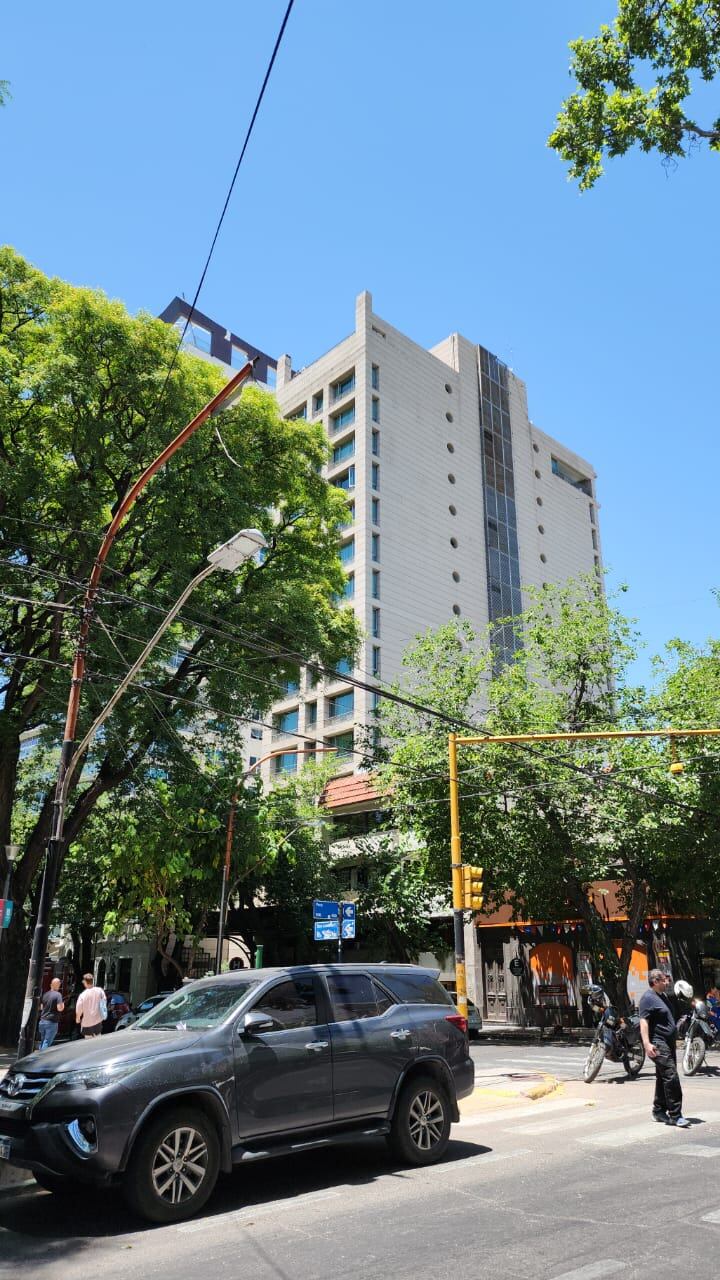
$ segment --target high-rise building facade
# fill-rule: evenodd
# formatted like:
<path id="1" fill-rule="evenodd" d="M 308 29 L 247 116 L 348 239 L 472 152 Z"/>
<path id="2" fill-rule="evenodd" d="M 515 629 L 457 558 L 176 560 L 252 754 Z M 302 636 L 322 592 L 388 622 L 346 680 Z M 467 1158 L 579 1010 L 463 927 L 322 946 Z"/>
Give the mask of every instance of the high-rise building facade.
<path id="1" fill-rule="evenodd" d="M 370 293 L 357 298 L 354 333 L 298 373 L 293 373 L 289 355 L 277 361 L 276 395 L 284 415 L 323 422 L 332 448 L 326 476 L 347 494 L 348 514 L 340 552 L 347 574 L 347 592 L 365 636 L 354 670 L 357 676 L 375 686 L 398 677 L 403 653 L 416 636 L 457 616 L 478 629 L 522 610 L 526 587 L 602 570 L 594 471 L 588 462 L 530 423 L 524 382 L 492 353 L 455 333 L 428 351 L 374 313 Z M 271 762 L 276 773 L 296 768 L 298 736 L 338 748 L 338 771 L 356 770 L 362 757 L 360 729 L 370 723 L 377 697 L 340 679 L 316 682 L 306 671 L 275 709 L 272 736 L 267 730 L 262 750 L 284 750 Z M 509 658 L 516 643 L 512 628 L 499 626 L 495 638 L 498 662 Z"/>
<path id="2" fill-rule="evenodd" d="M 284 415 L 323 423 L 330 444 L 327 478 L 346 493 L 348 506 L 340 553 L 347 575 L 345 596 L 358 617 L 364 637 L 358 657 L 339 664 L 336 679 L 318 679 L 311 670 L 301 670 L 273 709 L 272 727 L 248 729 L 249 760 L 273 752 L 264 776 L 293 772 L 307 757 L 297 755 L 298 745 L 335 747 L 338 774 L 357 771 L 378 696 L 348 683 L 352 673 L 376 689 L 400 675 L 403 653 L 417 636 L 457 616 L 477 630 L 521 611 L 526 601 L 522 588 L 602 570 L 594 471 L 589 463 L 529 421 L 525 383 L 490 351 L 455 333 L 428 351 L 373 312 L 371 295 L 365 291 L 356 300 L 354 332 L 302 370 L 294 373 L 289 355 L 274 359 L 204 315 L 195 312 L 185 342 L 201 354 L 231 368 L 240 366 L 248 355 L 258 357 L 258 379 L 274 390 Z M 517 641 L 511 628 L 499 625 L 494 636 L 498 662 L 509 659 Z M 183 327 L 190 306 L 176 297 L 161 317 Z"/>

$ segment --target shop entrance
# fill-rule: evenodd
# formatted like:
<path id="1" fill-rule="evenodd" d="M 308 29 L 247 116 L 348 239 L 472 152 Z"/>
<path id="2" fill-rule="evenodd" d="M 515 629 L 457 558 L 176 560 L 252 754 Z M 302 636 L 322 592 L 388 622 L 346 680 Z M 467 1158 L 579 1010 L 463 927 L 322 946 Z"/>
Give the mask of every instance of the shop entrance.
<path id="1" fill-rule="evenodd" d="M 484 990 L 484 1019 L 490 1022 L 507 1022 L 507 999 L 503 947 L 501 939 L 487 941 L 483 939 L 482 949 L 483 955 Z"/>

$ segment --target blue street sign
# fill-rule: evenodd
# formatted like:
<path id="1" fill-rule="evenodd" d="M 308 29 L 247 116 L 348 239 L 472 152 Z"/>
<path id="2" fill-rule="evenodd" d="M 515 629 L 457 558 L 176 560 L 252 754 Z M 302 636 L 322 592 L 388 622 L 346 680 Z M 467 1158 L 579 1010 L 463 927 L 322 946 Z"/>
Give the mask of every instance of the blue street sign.
<path id="1" fill-rule="evenodd" d="M 1 908 L 0 923 L 0 929 L 9 928 L 12 918 L 14 905 L 12 900 L 0 899 Z"/>
<path id="2" fill-rule="evenodd" d="M 354 939 L 356 935 L 356 929 L 355 918 L 351 919 L 343 919 L 342 924 L 342 939 Z"/>
<path id="3" fill-rule="evenodd" d="M 339 903 L 325 900 L 313 900 L 313 920 L 337 920 L 339 916 Z"/>
<path id="4" fill-rule="evenodd" d="M 339 921 L 335 919 L 336 920 L 314 921 L 314 941 L 330 941 L 337 940 L 340 935 L 340 930 Z"/>
<path id="5" fill-rule="evenodd" d="M 356 904 L 352 902 L 341 902 L 342 912 L 342 916 L 343 920 L 351 920 L 354 922 L 356 918 Z"/>

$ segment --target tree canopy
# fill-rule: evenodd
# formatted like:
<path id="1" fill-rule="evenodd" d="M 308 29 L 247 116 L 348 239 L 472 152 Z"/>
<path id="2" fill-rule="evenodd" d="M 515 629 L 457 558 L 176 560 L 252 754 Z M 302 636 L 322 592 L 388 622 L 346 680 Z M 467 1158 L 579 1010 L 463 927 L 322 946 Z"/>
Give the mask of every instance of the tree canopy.
<path id="1" fill-rule="evenodd" d="M 99 798 L 131 780 L 143 763 L 167 751 L 194 758 L 195 747 L 186 740 L 192 724 L 199 726 L 206 750 L 237 750 L 247 720 L 269 707 L 283 679 L 295 675 L 300 655 L 332 663 L 354 651 L 358 628 L 351 610 L 337 605 L 346 582 L 336 549 L 346 501 L 320 474 L 328 448 L 321 425 L 283 419 L 272 395 L 250 385 L 235 407 L 201 428 L 149 485 L 131 510 L 112 551 L 92 625 L 79 732 L 83 733 L 172 603 L 205 562 L 208 551 L 241 528 L 259 526 L 271 547 L 262 564 L 246 563 L 236 575 L 216 573 L 196 592 L 114 712 L 71 794 L 64 835 L 75 841 Z M 10 248 L 0 249 L 0 852 L 12 840 L 22 841 L 23 853 L 14 875 L 17 931 L 44 851 L 51 801 L 47 780 L 30 806 L 16 806 L 21 737 L 31 730 L 47 749 L 58 746 L 63 725 L 79 606 L 103 532 L 129 487 L 144 468 L 222 385 L 225 375 L 215 364 L 176 350 L 177 332 L 145 313 L 132 317 L 119 302 L 41 274 Z"/>
<path id="2" fill-rule="evenodd" d="M 459 769 L 463 861 L 485 866 L 491 906 L 510 900 L 518 918 L 564 919 L 571 910 L 583 923 L 599 967 L 610 987 L 620 993 L 639 926 L 649 910 L 717 910 L 718 877 L 714 869 L 720 840 L 717 800 L 720 743 L 712 739 L 683 740 L 679 748 L 686 770 L 679 777 L 671 775 L 668 741 L 659 737 L 626 740 L 460 748 Z M 658 666 L 658 686 L 652 692 L 632 685 L 627 676 L 639 641 L 631 624 L 607 602 L 594 579 L 582 580 L 531 592 L 531 605 L 515 623 L 523 641 L 512 662 L 493 675 L 490 636 L 476 637 L 467 625 L 450 624 L 422 637 L 404 659 L 410 683 L 419 700 L 495 734 L 675 727 L 716 727 L 720 714 L 720 646 L 698 651 L 677 642 Z M 383 768 L 397 826 L 419 836 L 428 880 L 447 893 L 449 881 L 448 728 L 405 708 L 392 707 L 382 713 L 383 728 L 390 741 L 389 760 Z M 616 964 L 605 926 L 588 893 L 593 881 L 617 880 L 627 914 L 620 963 Z"/>
<path id="3" fill-rule="evenodd" d="M 712 151 L 720 151 L 720 116 L 700 123 L 690 112 L 689 97 L 704 82 L 714 81 L 720 67 L 720 0 L 619 0 L 617 16 L 611 26 L 603 25 L 596 36 L 571 41 L 571 71 L 579 89 L 564 102 L 548 144 L 569 164 L 571 177 L 577 179 L 582 190 L 591 188 L 603 172 L 603 158 L 623 155 L 635 145 L 645 152 L 655 151 L 668 160 L 685 156 L 690 145 L 706 143 Z"/>

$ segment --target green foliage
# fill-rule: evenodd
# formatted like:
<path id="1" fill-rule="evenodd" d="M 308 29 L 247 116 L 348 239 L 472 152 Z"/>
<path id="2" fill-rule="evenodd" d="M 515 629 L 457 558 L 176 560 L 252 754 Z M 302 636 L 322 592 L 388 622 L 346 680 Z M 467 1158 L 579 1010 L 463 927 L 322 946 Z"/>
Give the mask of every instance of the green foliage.
<path id="1" fill-rule="evenodd" d="M 202 427 L 148 486 L 135 504 L 113 548 L 92 624 L 79 731 L 85 730 L 171 604 L 203 564 L 209 551 L 242 527 L 259 526 L 271 545 L 263 564 L 248 563 L 234 575 L 216 573 L 198 590 L 114 712 L 72 796 L 64 833 L 70 842 L 77 840 L 100 797 L 119 790 L 118 817 L 132 846 L 131 812 L 137 802 L 133 788 L 147 785 L 146 769 L 176 757 L 192 770 L 220 744 L 227 755 L 238 754 L 239 730 L 254 709 L 264 712 L 277 694 L 279 680 L 297 670 L 297 657 L 274 656 L 274 648 L 332 663 L 355 650 L 358 632 L 352 611 L 335 604 L 346 580 L 337 553 L 339 524 L 346 510 L 343 495 L 320 476 L 328 448 L 320 425 L 282 419 L 272 396 L 250 385 L 234 408 Z M 15 876 L 16 897 L 25 902 L 42 858 L 50 808 L 48 778 L 29 804 L 18 797 L 20 734 L 41 725 L 45 743 L 57 747 L 62 734 L 79 605 L 105 527 L 139 473 L 218 390 L 225 376 L 215 365 L 176 350 L 177 332 L 145 313 L 132 318 L 120 303 L 43 275 L 9 248 L 0 249 L 0 644 L 6 655 L 0 677 L 0 846 L 21 832 L 25 851 Z M 174 883 L 185 875 L 175 867 Z"/>
<path id="2" fill-rule="evenodd" d="M 566 100 L 548 142 L 570 166 L 570 175 L 578 180 L 582 190 L 592 187 L 603 171 L 603 158 L 624 155 L 634 145 L 672 159 L 685 156 L 689 142 L 705 139 L 711 150 L 720 151 L 720 117 L 704 128 L 689 116 L 687 101 L 697 84 L 714 80 L 720 67 L 720 0 L 619 0 L 617 17 L 611 26 L 602 26 L 597 36 L 571 42 L 571 70 L 579 89 Z"/>
<path id="3" fill-rule="evenodd" d="M 640 924 L 651 904 L 682 911 L 717 908 L 719 882 L 714 868 L 719 841 L 717 814 L 720 741 L 707 739 L 681 744 L 688 768 L 679 779 L 669 773 L 670 754 L 666 739 L 645 739 L 460 748 L 459 775 L 463 861 L 485 866 L 490 906 L 510 899 L 519 914 L 542 919 L 562 918 L 570 909 L 584 921 L 596 959 L 603 955 L 606 981 L 619 983 Z M 450 626 L 423 637 L 405 659 L 411 686 L 425 701 L 495 734 L 610 730 L 717 725 L 720 712 L 720 644 L 701 652 L 675 644 L 653 694 L 626 681 L 638 640 L 630 623 L 608 604 L 592 578 L 531 592 L 531 605 L 519 621 L 524 645 L 494 679 L 489 673 L 489 634 L 477 640 L 466 627 Z M 404 709 L 387 708 L 382 726 L 392 745 L 383 771 L 398 828 L 419 837 L 427 882 L 446 892 L 449 879 L 449 821 L 447 731 Z M 589 885 L 604 878 L 618 881 L 628 914 L 622 962 L 616 967 L 604 924 L 588 899 Z"/>

